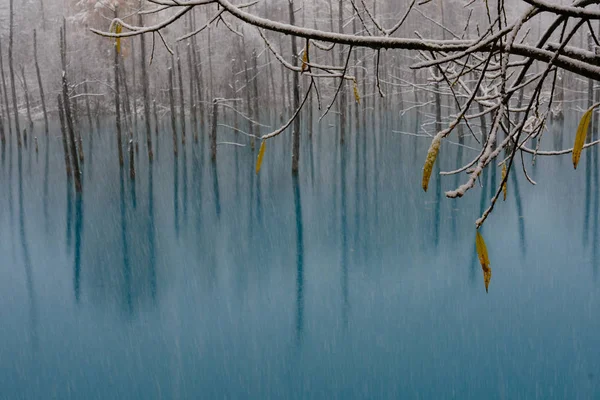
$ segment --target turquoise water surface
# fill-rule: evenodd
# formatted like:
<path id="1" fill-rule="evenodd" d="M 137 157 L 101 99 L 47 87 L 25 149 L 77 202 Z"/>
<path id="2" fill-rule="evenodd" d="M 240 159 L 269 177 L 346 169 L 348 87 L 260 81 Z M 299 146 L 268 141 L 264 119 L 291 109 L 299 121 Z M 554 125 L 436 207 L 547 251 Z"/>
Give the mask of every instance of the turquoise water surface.
<path id="1" fill-rule="evenodd" d="M 429 140 L 391 132 L 391 127 L 358 132 L 340 149 L 332 129 L 326 128 L 303 142 L 300 176 L 293 180 L 290 170 L 290 138 L 283 136 L 269 142 L 260 175 L 253 173 L 256 153 L 247 148 L 220 144 L 217 165 L 212 165 L 207 152 L 188 138 L 187 148 L 173 161 L 170 132 L 161 136 L 155 162 L 150 168 L 141 145 L 135 182 L 118 170 L 114 132 L 104 130 L 85 140 L 84 193 L 76 197 L 65 179 L 61 139 L 54 129 L 49 140 L 40 136 L 38 155 L 31 144 L 21 157 L 7 150 L 1 155 L 0 190 L 0 399 L 242 399 L 323 398 L 591 399 L 600 397 L 600 293 L 598 287 L 598 175 L 585 172 L 598 169 L 598 159 L 584 154 L 580 169 L 573 171 L 569 156 L 525 162 L 537 186 L 526 183 L 518 161 L 517 178 L 509 180 L 507 201 L 500 202 L 482 229 L 494 271 L 487 295 L 474 246 L 474 223 L 491 197 L 489 185 L 475 188 L 460 200 L 445 199 L 443 193 L 465 180 L 465 175 L 433 179 L 427 194 L 421 190 L 421 170 Z M 443 170 L 456 168 L 459 156 L 467 163 L 477 152 L 444 143 L 439 161 Z M 499 167 L 494 178 L 489 172 L 481 182 L 501 179 Z"/>

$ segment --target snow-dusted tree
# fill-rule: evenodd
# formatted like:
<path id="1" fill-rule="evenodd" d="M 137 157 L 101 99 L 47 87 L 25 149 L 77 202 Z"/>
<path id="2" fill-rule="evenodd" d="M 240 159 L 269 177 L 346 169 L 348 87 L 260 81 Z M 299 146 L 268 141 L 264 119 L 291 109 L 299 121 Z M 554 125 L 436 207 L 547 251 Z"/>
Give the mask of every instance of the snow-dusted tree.
<path id="1" fill-rule="evenodd" d="M 352 53 L 362 48 L 373 50 L 375 64 L 374 85 L 383 97 L 379 68 L 382 51 L 392 49 L 412 51 L 420 59 L 411 66 L 414 70 L 427 70 L 432 81 L 443 88 L 455 106 L 455 111 L 442 127 L 441 115 L 437 117 L 437 129 L 427 155 L 423 173 L 423 187 L 426 191 L 442 141 L 448 138 L 458 127 L 462 127 L 480 143 L 480 151 L 476 157 L 455 171 L 441 171 L 442 175 L 469 173 L 465 183 L 445 193 L 448 198 L 461 197 L 474 186 L 483 170 L 490 166 L 503 166 L 504 173 L 489 206 L 477 222 L 478 227 L 485 221 L 505 187 L 518 153 L 530 153 L 536 156 L 549 156 L 579 152 L 579 148 L 554 151 L 541 151 L 529 143 L 541 137 L 554 105 L 555 84 L 560 69 L 595 81 L 600 79 L 597 52 L 577 45 L 576 35 L 588 30 L 599 49 L 600 44 L 590 24 L 590 20 L 600 20 L 600 12 L 587 6 L 599 3 L 593 0 L 578 0 L 566 6 L 543 0 L 469 2 L 461 14 L 445 0 L 444 14 L 440 17 L 433 13 L 441 0 L 419 2 L 410 0 L 403 9 L 394 8 L 395 3 L 360 0 L 339 1 L 340 22 L 336 31 L 332 22 L 329 28 L 300 26 L 293 19 L 261 16 L 254 2 L 242 4 L 227 0 L 149 0 L 155 7 L 144 12 L 165 17 L 156 19 L 156 23 L 143 27 L 121 20 L 114 21 L 125 28 L 120 34 L 94 29 L 97 34 L 112 37 L 127 37 L 145 34 L 159 34 L 196 8 L 200 8 L 214 16 L 208 21 L 221 23 L 235 34 L 240 34 L 231 23 L 231 18 L 255 28 L 268 48 L 284 67 L 310 79 L 310 85 L 286 124 L 274 131 L 257 137 L 262 141 L 267 141 L 284 132 L 295 120 L 317 82 L 325 79 L 337 81 L 336 89 L 324 113 L 329 111 L 338 95 L 344 96 L 344 82 L 353 83 L 356 101 L 360 100 L 357 77 L 353 76 Z M 294 45 L 297 39 L 304 39 L 304 48 L 286 56 L 274 46 L 269 37 L 275 33 L 290 35 Z M 343 32 L 343 15 L 353 15 L 359 20 L 361 29 L 352 33 Z M 484 132 L 478 135 L 470 122 L 485 118 L 489 121 Z M 329 50 L 345 55 L 336 61 L 334 56 L 327 66 L 322 55 Z M 414 22 L 425 18 L 434 28 L 424 30 Z M 587 147 L 595 145 L 597 141 L 584 144 L 579 134 L 576 146 Z M 299 12 L 291 0 L 286 0 L 292 13 Z M 537 37 L 529 36 L 532 26 L 539 30 Z M 405 29 L 408 24 L 415 31 L 414 36 Z M 332 15 L 334 2 L 330 1 L 329 6 Z M 204 30 L 198 28 L 192 35 Z"/>

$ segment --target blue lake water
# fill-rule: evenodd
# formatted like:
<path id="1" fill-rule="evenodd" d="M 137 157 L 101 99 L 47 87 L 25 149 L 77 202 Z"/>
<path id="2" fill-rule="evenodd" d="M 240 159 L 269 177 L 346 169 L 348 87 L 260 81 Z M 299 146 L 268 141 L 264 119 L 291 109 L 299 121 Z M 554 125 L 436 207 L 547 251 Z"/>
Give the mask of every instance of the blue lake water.
<path id="1" fill-rule="evenodd" d="M 150 169 L 141 146 L 135 183 L 119 173 L 114 133 L 106 130 L 85 137 L 84 195 L 75 197 L 66 182 L 60 138 L 55 128 L 49 140 L 40 136 L 38 155 L 31 144 L 22 157 L 3 152 L 0 173 L 0 399 L 108 399 L 325 398 L 589 399 L 600 397 L 600 293 L 598 287 L 598 174 L 586 176 L 587 154 L 574 172 L 569 157 L 539 159 L 535 168 L 525 159 L 537 187 L 526 182 L 518 164 L 516 180 L 509 180 L 507 201 L 499 203 L 481 231 L 487 243 L 493 273 L 488 294 L 484 288 L 482 272 L 474 250 L 475 222 L 491 197 L 489 186 L 475 188 L 460 200 L 445 199 L 442 191 L 454 188 L 466 177 L 433 178 L 428 194 L 421 190 L 421 167 L 430 141 L 390 132 L 404 127 L 398 125 L 357 132 L 341 151 L 332 128 L 325 127 L 303 146 L 299 179 L 290 177 L 290 137 L 280 137 L 268 143 L 263 168 L 257 178 L 254 172 L 255 151 L 221 144 L 215 168 L 207 152 L 188 138 L 187 149 L 173 162 L 170 132 L 161 132 L 156 162 Z M 441 170 L 457 167 L 458 147 L 444 143 L 440 158 Z M 465 148 L 462 155 L 465 162 L 477 153 Z M 552 147 L 552 136 L 547 136 L 543 147 Z M 597 170 L 598 157 L 589 164 Z M 573 134 L 565 128 L 567 143 Z"/>

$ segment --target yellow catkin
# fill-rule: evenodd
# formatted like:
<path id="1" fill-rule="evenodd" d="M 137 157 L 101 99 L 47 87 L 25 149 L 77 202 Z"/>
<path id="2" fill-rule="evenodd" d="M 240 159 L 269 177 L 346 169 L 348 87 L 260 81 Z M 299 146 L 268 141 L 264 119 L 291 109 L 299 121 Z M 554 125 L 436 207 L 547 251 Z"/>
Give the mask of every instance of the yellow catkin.
<path id="1" fill-rule="evenodd" d="M 422 186 L 423 190 L 427 191 L 430 178 L 435 162 L 437 158 L 441 142 L 440 138 L 436 136 L 432 141 L 427 154 L 423 169 Z"/>
<path id="2" fill-rule="evenodd" d="M 257 159 L 256 168 L 256 174 L 258 174 L 260 170 L 262 164 L 266 146 L 266 140 L 263 140 L 260 147 Z"/>
<path id="3" fill-rule="evenodd" d="M 303 52 L 302 61 L 301 71 L 302 73 L 308 70 L 308 53 L 309 45 L 307 45 Z"/>
<path id="4" fill-rule="evenodd" d="M 489 284 L 491 280 L 492 272 L 489 259 L 486 245 L 484 240 L 481 234 L 476 230 L 476 249 L 483 273 L 484 281 L 486 292 L 488 291 Z"/>
<path id="5" fill-rule="evenodd" d="M 360 97 L 357 82 L 358 81 L 354 80 L 353 83 L 354 96 L 357 103 L 360 104 Z"/>
<path id="6" fill-rule="evenodd" d="M 116 41 L 115 39 L 117 53 L 120 53 L 121 51 L 121 38 L 117 36 Z M 122 32 L 122 28 L 121 24 L 117 23 L 115 29 L 115 33 L 119 34 Z"/>
<path id="7" fill-rule="evenodd" d="M 582 150 L 586 139 L 587 133 L 594 109 L 600 106 L 599 102 L 588 109 L 583 115 L 579 123 L 576 133 L 576 135 L 572 153 L 572 160 L 574 168 L 576 169 L 579 162 Z"/>

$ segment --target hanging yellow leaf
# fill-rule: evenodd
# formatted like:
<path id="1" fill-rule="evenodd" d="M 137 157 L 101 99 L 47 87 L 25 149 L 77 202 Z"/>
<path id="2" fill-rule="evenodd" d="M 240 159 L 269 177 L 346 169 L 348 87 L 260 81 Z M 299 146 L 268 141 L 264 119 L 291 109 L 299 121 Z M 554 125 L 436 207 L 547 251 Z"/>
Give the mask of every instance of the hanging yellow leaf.
<path id="1" fill-rule="evenodd" d="M 357 103 L 360 104 L 360 97 L 359 93 L 356 78 L 355 80 L 354 78 L 353 83 L 354 96 Z"/>
<path id="2" fill-rule="evenodd" d="M 117 37 L 115 41 L 117 54 L 121 52 L 121 38 L 119 37 Z M 117 23 L 115 27 L 115 33 L 120 34 L 122 31 L 122 27 L 120 23 Z"/>
<path id="3" fill-rule="evenodd" d="M 427 191 L 430 178 L 439 150 L 441 142 L 441 138 L 435 136 L 430 145 L 425 162 L 423 169 L 422 183 L 422 187 L 425 192 Z"/>
<path id="4" fill-rule="evenodd" d="M 309 45 L 307 43 L 307 47 L 304 49 L 302 58 L 302 62 L 301 71 L 302 73 L 308 70 L 308 49 Z"/>
<path id="5" fill-rule="evenodd" d="M 256 170 L 256 174 L 258 174 L 260 170 L 262 163 L 265 151 L 266 144 L 266 140 L 263 140 L 260 147 L 257 159 Z"/>
<path id="6" fill-rule="evenodd" d="M 506 179 L 507 174 L 507 170 L 506 163 L 504 163 L 502 169 L 502 179 L 503 183 L 502 187 L 503 195 L 503 201 L 506 201 L 507 193 L 507 183 L 505 179 Z"/>
<path id="7" fill-rule="evenodd" d="M 476 230 L 476 249 L 480 263 L 482 268 L 484 280 L 484 283 L 487 293 L 488 291 L 489 284 L 491 280 L 492 271 L 490 267 L 490 264 L 486 245 L 484 240 L 481 234 Z"/>
<path id="8" fill-rule="evenodd" d="M 583 115 L 579 123 L 576 133 L 575 141 L 572 153 L 572 159 L 574 168 L 576 169 L 579 162 L 582 150 L 586 139 L 587 133 L 594 109 L 600 106 L 600 103 L 596 103 L 589 108 Z"/>

